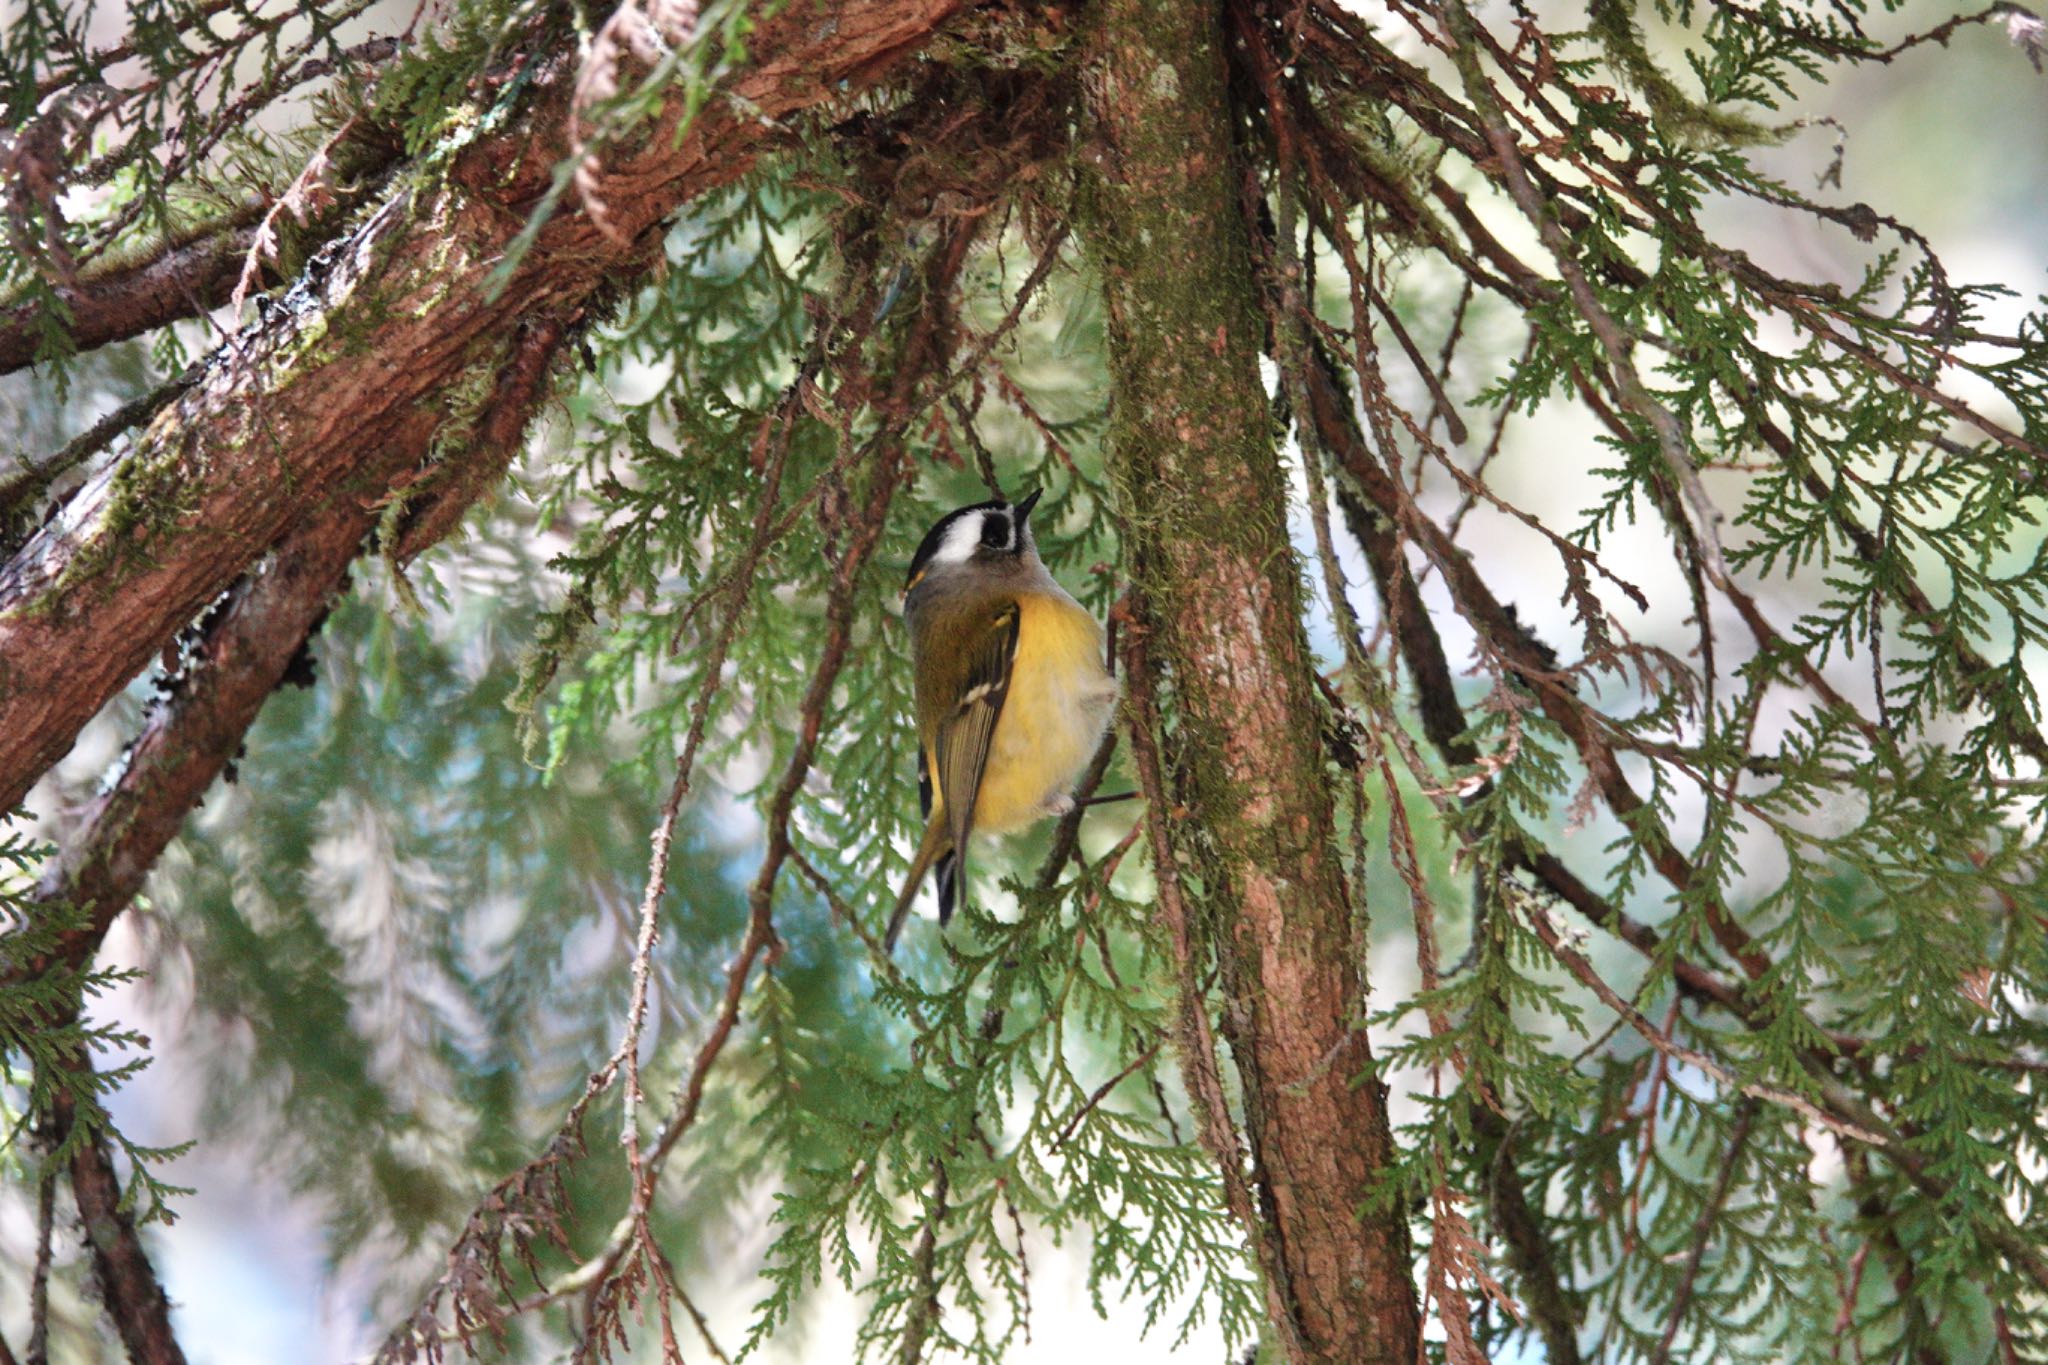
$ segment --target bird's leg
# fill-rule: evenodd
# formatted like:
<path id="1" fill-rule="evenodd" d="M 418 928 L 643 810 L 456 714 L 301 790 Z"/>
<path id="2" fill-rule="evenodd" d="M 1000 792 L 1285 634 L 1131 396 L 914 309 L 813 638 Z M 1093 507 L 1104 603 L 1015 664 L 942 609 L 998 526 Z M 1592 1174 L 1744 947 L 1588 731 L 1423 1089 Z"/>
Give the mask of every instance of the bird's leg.
<path id="1" fill-rule="evenodd" d="M 1092 796 L 1076 804 L 1070 796 L 1061 798 L 1064 803 L 1062 812 L 1070 810 L 1077 804 L 1084 807 L 1089 807 L 1123 801 L 1139 797 L 1142 793 L 1132 790 Z"/>

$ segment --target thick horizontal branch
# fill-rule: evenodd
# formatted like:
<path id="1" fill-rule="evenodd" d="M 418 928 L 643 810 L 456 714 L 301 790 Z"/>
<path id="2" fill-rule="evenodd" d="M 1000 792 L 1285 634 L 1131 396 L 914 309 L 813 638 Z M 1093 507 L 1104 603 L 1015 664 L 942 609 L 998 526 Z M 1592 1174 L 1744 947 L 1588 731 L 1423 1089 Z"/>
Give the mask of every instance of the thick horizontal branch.
<path id="1" fill-rule="evenodd" d="M 13 804 L 70 747 L 82 725 L 190 620 L 299 520 L 338 498 L 375 496 L 394 478 L 421 465 L 434 429 L 465 375 L 496 362 L 520 323 L 569 324 L 655 262 L 665 219 L 689 199 L 737 179 L 784 130 L 783 118 L 870 85 L 929 39 L 964 0 L 858 0 L 823 15 L 809 6 L 791 7 L 750 34 L 751 58 L 676 136 L 685 98 L 679 89 L 642 140 L 604 155 L 592 179 L 606 224 L 566 201 L 503 280 L 497 276 L 565 153 L 572 69 L 561 60 L 543 69 L 510 129 L 470 146 L 438 186 L 401 188 L 347 238 L 321 256 L 279 306 L 217 353 L 204 380 L 140 434 L 129 453 L 91 481 L 0 572 L 0 808 Z"/>

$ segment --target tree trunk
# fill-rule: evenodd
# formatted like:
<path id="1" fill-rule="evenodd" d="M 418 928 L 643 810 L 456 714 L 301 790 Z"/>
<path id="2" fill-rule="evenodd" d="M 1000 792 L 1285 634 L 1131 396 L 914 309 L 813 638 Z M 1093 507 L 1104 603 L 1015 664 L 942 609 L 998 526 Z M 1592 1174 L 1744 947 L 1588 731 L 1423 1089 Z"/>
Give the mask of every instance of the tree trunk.
<path id="1" fill-rule="evenodd" d="M 1197 953 L 1207 935 L 1224 995 L 1223 1025 L 1239 1077 L 1260 1205 L 1260 1261 L 1279 1336 L 1295 1361 L 1409 1362 L 1418 1358 L 1420 1331 L 1405 1220 L 1371 1196 L 1393 1155 L 1382 1086 L 1369 1078 L 1361 941 L 1338 855 L 1296 565 L 1287 540 L 1286 491 L 1258 367 L 1261 333 L 1231 142 L 1220 10 L 1212 4 L 1114 0 L 1098 11 L 1098 56 L 1088 76 L 1083 210 L 1107 305 L 1115 402 L 1109 454 L 1150 653 L 1166 667 L 1178 708 L 1176 798 L 1187 810 L 1171 824 L 1179 874 L 1193 894 Z"/>

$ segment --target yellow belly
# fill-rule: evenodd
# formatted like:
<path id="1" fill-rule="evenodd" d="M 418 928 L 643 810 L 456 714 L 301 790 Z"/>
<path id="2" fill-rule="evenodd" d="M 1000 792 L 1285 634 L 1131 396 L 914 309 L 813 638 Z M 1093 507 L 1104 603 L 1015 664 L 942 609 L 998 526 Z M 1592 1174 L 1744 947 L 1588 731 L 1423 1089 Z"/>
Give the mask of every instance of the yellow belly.
<path id="1" fill-rule="evenodd" d="M 1021 598 L 1018 643 L 1005 703 L 995 728 L 975 812 L 974 828 L 985 833 L 1017 829 L 1045 816 L 1051 803 L 1068 794 L 1097 747 L 1115 702 L 1116 688 L 1104 665 L 1102 631 L 1092 616 L 1069 598 L 1034 594 Z"/>

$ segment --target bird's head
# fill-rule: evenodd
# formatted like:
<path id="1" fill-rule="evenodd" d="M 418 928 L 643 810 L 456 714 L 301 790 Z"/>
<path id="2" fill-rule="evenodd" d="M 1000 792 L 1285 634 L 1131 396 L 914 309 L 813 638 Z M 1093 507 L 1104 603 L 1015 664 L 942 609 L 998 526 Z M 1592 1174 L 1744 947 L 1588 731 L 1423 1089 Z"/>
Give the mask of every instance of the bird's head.
<path id="1" fill-rule="evenodd" d="M 978 570 L 997 570 L 1035 558 L 1036 552 L 1028 517 L 1041 495 L 1035 490 L 1015 503 L 997 499 L 954 510 L 938 521 L 926 534 L 911 561 L 903 592 L 907 592 L 931 576 Z"/>

